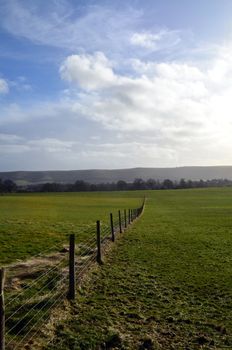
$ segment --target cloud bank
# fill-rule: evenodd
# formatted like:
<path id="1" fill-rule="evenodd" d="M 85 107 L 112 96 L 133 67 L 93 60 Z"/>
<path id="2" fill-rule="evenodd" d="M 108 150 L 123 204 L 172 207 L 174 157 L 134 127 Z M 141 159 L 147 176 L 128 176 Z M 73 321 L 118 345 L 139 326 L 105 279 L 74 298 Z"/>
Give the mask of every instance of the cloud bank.
<path id="1" fill-rule="evenodd" d="M 7 94 L 9 91 L 9 87 L 7 81 L 1 78 L 0 79 L 0 94 Z"/>
<path id="2" fill-rule="evenodd" d="M 211 165 L 232 163 L 231 141 L 232 125 L 230 113 L 232 109 L 232 47 L 230 43 L 208 46 L 200 45 L 189 48 L 181 30 L 152 25 L 146 26 L 143 10 L 126 7 L 125 11 L 115 11 L 111 8 L 100 6 L 85 6 L 76 10 L 73 3 L 63 0 L 49 2 L 44 10 L 43 1 L 35 1 L 28 0 L 26 4 L 16 0 L 7 0 L 1 5 L 2 19 L 2 28 L 15 38 L 25 39 L 34 46 L 53 48 L 57 66 L 53 68 L 56 80 L 60 85 L 59 92 L 46 100 L 30 100 L 23 103 L 13 100 L 1 106 L 0 128 L 1 155 L 8 159 L 8 167 L 14 163 L 16 153 L 18 164 L 26 164 L 25 154 L 29 165 L 36 158 L 47 162 L 42 168 L 97 168 L 147 166 Z M 8 98 L 10 90 L 32 91 L 29 81 L 24 78 L 20 80 L 0 79 L 0 87 L 1 101 Z M 62 52 L 62 60 L 58 59 L 60 52 Z M 41 168 L 42 161 L 36 165 Z"/>
<path id="3" fill-rule="evenodd" d="M 81 92 L 77 92 L 76 101 L 72 100 L 74 110 L 79 113 L 102 124 L 105 128 L 123 131 L 148 131 L 153 130 L 171 136 L 177 135 L 180 141 L 185 135 L 198 138 L 201 134 L 208 135 L 222 136 L 225 132 L 225 122 L 227 130 L 231 128 L 230 113 L 232 103 L 230 97 L 232 90 L 231 79 L 232 63 L 227 51 L 217 53 L 218 57 L 209 62 L 207 70 L 195 64 L 172 62 L 161 63 L 153 62 L 145 62 L 135 58 L 131 63 L 136 75 L 134 76 L 116 74 L 113 67 L 113 63 L 102 53 L 96 53 L 92 55 L 73 55 L 66 58 L 60 69 L 62 79 L 74 84 Z"/>

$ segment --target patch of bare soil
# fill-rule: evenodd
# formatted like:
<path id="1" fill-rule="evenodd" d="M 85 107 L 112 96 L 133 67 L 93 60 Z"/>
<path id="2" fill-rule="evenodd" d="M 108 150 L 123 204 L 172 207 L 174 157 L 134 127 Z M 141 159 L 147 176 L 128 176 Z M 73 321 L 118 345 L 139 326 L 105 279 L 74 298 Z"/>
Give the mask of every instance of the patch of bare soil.
<path id="1" fill-rule="evenodd" d="M 68 256 L 68 248 L 63 248 L 62 252 L 58 252 L 45 256 L 34 257 L 24 262 L 20 262 L 13 264 L 9 265 L 6 269 L 5 291 L 8 292 L 20 290 L 22 286 L 26 280 L 32 280 L 38 278 L 42 273 L 51 268 L 55 265 L 59 263 L 63 260 L 65 256 Z"/>

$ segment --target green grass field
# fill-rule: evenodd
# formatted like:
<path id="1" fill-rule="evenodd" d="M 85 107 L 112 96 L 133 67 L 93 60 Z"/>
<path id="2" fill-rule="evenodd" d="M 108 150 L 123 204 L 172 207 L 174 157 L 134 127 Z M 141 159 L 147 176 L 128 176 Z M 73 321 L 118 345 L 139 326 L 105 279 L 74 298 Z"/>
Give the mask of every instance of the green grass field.
<path id="1" fill-rule="evenodd" d="M 232 189 L 212 189 L 168 191 L 155 191 L 147 193 L 147 201 L 144 215 L 129 228 L 116 242 L 113 249 L 104 260 L 104 265 L 98 268 L 79 291 L 78 297 L 72 308 L 70 319 L 58 325 L 54 345 L 49 345 L 47 349 L 159 349 L 167 350 L 218 349 L 232 349 L 232 205 Z"/>
<path id="2" fill-rule="evenodd" d="M 96 220 L 101 220 L 108 223 L 110 211 L 116 214 L 118 209 L 131 208 L 138 207 L 141 203 L 141 193 L 130 193 L 130 195 L 122 192 L 112 193 L 76 193 L 42 194 L 22 194 L 4 195 L 0 196 L 0 239 L 1 243 L 0 256 L 0 265 L 14 262 L 18 259 L 25 259 L 31 256 L 41 253 L 46 253 L 50 250 L 55 250 L 61 248 L 63 244 L 67 244 L 68 240 L 67 235 L 75 233 L 77 242 L 83 241 L 88 238 L 88 232 L 84 233 L 86 226 L 91 225 L 95 226 Z"/>
<path id="3" fill-rule="evenodd" d="M 58 321 L 54 345 L 49 345 L 46 349 L 82 349 L 160 349 L 165 350 L 232 349 L 232 188 L 216 189 L 161 191 L 146 192 L 147 199 L 144 213 L 117 241 L 104 259 L 104 264 L 93 271 L 82 287 L 78 289 L 78 296 L 66 321 Z M 83 233 L 82 228 L 100 219 L 104 222 L 109 221 L 109 213 L 120 209 L 138 207 L 145 192 L 114 192 L 112 193 L 88 193 L 11 195 L 0 197 L 0 234 L 1 240 L 0 261 L 4 264 L 29 257 L 42 251 L 46 252 L 55 245 L 60 246 L 67 242 L 67 234 L 76 233 L 77 241 L 84 241 L 89 233 Z"/>

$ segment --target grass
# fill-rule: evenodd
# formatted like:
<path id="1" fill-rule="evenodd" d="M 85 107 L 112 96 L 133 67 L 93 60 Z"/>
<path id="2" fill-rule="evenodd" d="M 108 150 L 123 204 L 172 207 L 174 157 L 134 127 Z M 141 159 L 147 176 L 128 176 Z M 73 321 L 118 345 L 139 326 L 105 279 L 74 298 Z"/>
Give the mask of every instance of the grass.
<path id="1" fill-rule="evenodd" d="M 87 239 L 89 234 L 82 229 L 91 224 L 94 228 L 96 220 L 109 221 L 109 213 L 112 212 L 116 215 L 116 211 L 120 209 L 137 207 L 141 202 L 141 193 L 135 193 L 115 192 L 111 193 L 103 192 L 101 193 L 70 193 L 48 194 L 20 194 L 4 195 L 0 196 L 0 238 L 1 242 L 0 257 L 0 265 L 8 264 L 19 259 L 23 260 L 31 256 L 41 253 L 59 249 L 63 244 L 67 244 L 67 235 L 75 233 L 77 242 Z"/>
<path id="2" fill-rule="evenodd" d="M 100 219 L 102 223 L 109 223 L 109 216 L 110 212 L 118 216 L 118 209 L 138 207 L 142 203 L 141 194 L 135 193 L 128 194 L 119 192 L 117 193 L 85 193 L 43 194 L 9 195 L 0 197 L 0 232 L 1 244 L 0 257 L 1 263 L 15 263 L 7 269 L 7 280 L 5 285 L 6 307 L 6 348 L 21 348 L 22 344 L 33 335 L 45 320 L 53 314 L 52 306 L 58 297 L 62 304 L 68 291 L 67 270 L 67 254 L 54 254 L 50 257 L 38 259 L 32 259 L 24 264 L 15 264 L 17 259 L 26 259 L 38 253 L 47 254 L 50 250 L 57 252 L 62 245 L 68 242 L 67 237 L 70 233 L 76 233 L 76 243 L 83 242 L 89 239 L 91 235 L 96 235 L 96 219 Z"/>
<path id="3" fill-rule="evenodd" d="M 58 325 L 53 345 L 49 345 L 46 349 L 82 349 L 161 349 L 165 350 L 224 349 L 232 349 L 232 320 L 231 313 L 232 291 L 232 189 L 216 189 L 161 191 L 148 192 L 146 208 L 143 215 L 115 244 L 113 249 L 100 268 L 94 272 L 79 291 L 77 299 L 72 308 L 70 319 Z"/>

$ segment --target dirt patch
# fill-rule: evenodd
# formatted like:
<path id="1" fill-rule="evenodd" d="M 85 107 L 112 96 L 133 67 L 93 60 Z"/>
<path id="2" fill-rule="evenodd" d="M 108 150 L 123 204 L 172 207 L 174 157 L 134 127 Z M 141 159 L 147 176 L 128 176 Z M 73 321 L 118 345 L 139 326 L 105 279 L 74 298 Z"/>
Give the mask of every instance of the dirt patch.
<path id="1" fill-rule="evenodd" d="M 47 256 L 41 257 L 35 257 L 28 260 L 27 261 L 9 265 L 6 269 L 5 291 L 8 292 L 12 291 L 19 290 L 23 287 L 24 282 L 27 280 L 33 280 L 37 278 L 44 272 L 48 269 L 50 269 L 54 266 L 60 263 L 67 257 L 68 260 L 68 250 L 64 252 L 53 253 Z"/>

